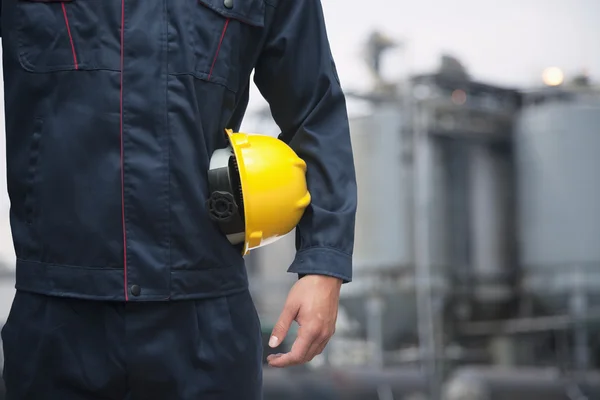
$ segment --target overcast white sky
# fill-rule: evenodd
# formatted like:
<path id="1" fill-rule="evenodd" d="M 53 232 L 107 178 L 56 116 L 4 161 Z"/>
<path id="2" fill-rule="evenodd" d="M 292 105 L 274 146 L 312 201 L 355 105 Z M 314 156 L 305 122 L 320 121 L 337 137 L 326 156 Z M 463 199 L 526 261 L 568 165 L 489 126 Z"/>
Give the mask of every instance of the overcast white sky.
<path id="1" fill-rule="evenodd" d="M 530 86 L 539 82 L 542 68 L 549 66 L 558 66 L 571 74 L 587 68 L 594 80 L 600 81 L 600 0 L 421 0 L 415 1 L 393 0 L 323 0 L 329 35 L 343 86 L 347 89 L 366 88 L 370 82 L 360 57 L 361 45 L 370 31 L 376 28 L 398 39 L 406 39 L 409 51 L 405 59 L 401 53 L 388 55 L 384 65 L 387 76 L 396 76 L 406 70 L 406 59 L 410 60 L 411 70 L 420 72 L 435 69 L 441 52 L 449 52 L 460 58 L 474 78 L 496 84 L 515 86 Z M 13 253 L 8 224 L 8 199 L 6 195 L 5 162 L 1 159 L 0 167 L 0 258 L 13 260 Z M 252 94 L 253 107 L 264 104 L 255 89 Z M 1 136 L 0 154 L 4 155 L 4 135 Z M 4 122 L 3 112 L 0 122 Z"/>
<path id="2" fill-rule="evenodd" d="M 410 47 L 413 68 L 419 70 L 435 67 L 440 52 L 449 51 L 461 58 L 475 77 L 503 84 L 514 85 L 528 84 L 539 77 L 541 68 L 554 65 L 575 73 L 585 67 L 600 79 L 600 0 L 594 0 L 421 0 L 417 1 L 395 0 L 323 0 L 333 51 L 338 61 L 341 78 L 346 86 L 351 86 L 362 77 L 362 69 L 353 62 L 357 45 L 372 28 L 379 28 L 398 38 L 406 38 Z"/>

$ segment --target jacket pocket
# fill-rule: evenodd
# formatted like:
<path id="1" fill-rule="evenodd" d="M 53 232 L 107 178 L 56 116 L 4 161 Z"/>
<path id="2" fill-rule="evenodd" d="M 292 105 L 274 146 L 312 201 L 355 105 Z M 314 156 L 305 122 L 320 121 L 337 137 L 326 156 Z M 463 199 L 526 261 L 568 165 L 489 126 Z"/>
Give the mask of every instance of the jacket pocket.
<path id="1" fill-rule="evenodd" d="M 181 47 L 179 55 L 175 56 L 179 65 L 175 68 L 179 73 L 184 68 L 195 77 L 223 85 L 234 92 L 238 90 L 240 82 L 240 78 L 250 74 L 257 54 L 259 50 L 265 24 L 265 5 L 264 0 L 186 0 L 187 9 L 185 13 L 187 32 L 181 32 L 181 37 L 188 40 L 180 40 L 191 52 L 184 62 L 181 58 Z"/>
<path id="2" fill-rule="evenodd" d="M 41 148 L 41 141 L 43 126 L 43 120 L 39 119 L 35 119 L 29 147 L 29 154 L 27 170 L 27 174 L 25 198 L 24 202 L 26 222 L 29 225 L 33 224 L 36 218 L 37 210 L 38 210 L 37 203 L 36 188 L 38 187 L 39 171 Z"/>
<path id="3" fill-rule="evenodd" d="M 44 73 L 57 71 L 106 69 L 118 71 L 120 66 L 119 14 L 116 2 L 91 0 L 17 0 L 15 13 L 16 46 L 20 63 L 25 70 L 38 73 Z"/>

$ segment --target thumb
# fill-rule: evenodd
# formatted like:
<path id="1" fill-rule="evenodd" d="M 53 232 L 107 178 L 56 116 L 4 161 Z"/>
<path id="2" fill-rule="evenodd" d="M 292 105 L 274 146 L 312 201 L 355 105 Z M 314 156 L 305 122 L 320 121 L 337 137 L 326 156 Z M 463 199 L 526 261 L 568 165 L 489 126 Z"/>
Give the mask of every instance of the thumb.
<path id="1" fill-rule="evenodd" d="M 269 346 L 272 348 L 279 346 L 282 341 L 286 336 L 292 323 L 297 315 L 298 308 L 289 303 L 286 303 L 282 312 L 278 320 L 273 329 L 271 337 L 269 341 Z"/>

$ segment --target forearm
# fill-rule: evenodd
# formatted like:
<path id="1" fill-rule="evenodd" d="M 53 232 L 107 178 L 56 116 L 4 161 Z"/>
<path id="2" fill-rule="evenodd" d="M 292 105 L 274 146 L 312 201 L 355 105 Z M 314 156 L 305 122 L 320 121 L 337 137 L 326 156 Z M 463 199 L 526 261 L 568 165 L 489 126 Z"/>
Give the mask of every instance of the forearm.
<path id="1" fill-rule="evenodd" d="M 296 230 L 296 241 L 297 255 L 289 271 L 300 274 L 320 274 L 338 277 L 347 282 L 352 279 L 352 255 L 354 240 L 354 229 L 357 200 L 355 172 L 349 130 L 345 98 L 339 80 L 327 37 L 320 0 L 304 0 L 300 2 L 283 1 L 277 7 L 270 37 L 256 67 L 255 82 L 271 106 L 272 115 L 282 131 L 280 138 L 288 143 L 307 164 L 307 181 L 312 200 Z"/>

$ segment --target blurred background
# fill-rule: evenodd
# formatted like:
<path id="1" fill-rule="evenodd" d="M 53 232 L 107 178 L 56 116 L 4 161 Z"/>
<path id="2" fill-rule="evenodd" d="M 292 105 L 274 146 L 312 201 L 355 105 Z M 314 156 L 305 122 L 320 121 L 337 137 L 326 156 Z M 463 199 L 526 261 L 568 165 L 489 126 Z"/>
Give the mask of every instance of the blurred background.
<path id="1" fill-rule="evenodd" d="M 322 0 L 340 80 L 347 96 L 359 192 L 353 282 L 343 287 L 337 331 L 324 353 L 306 366 L 283 370 L 265 369 L 265 400 L 600 400 L 600 47 L 599 0 L 395 1 Z M 266 356 L 270 351 L 265 344 L 296 276 L 285 272 L 295 253 L 293 233 L 246 256 L 252 291 L 263 324 Z M 8 221 L 9 200 L 4 188 L 0 196 L 0 321 L 6 319 L 14 291 L 14 257 Z M 263 99 L 253 86 L 250 106 L 242 131 L 276 136 L 279 132 Z M 287 351 L 295 336 L 293 332 L 275 352 Z M 0 180 L 5 188 L 5 162 L 1 163 Z"/>

